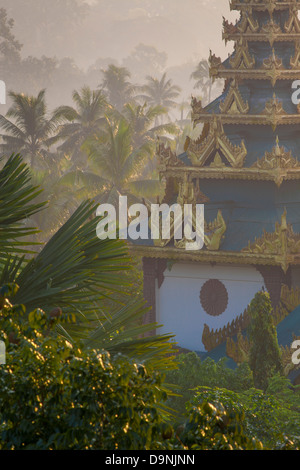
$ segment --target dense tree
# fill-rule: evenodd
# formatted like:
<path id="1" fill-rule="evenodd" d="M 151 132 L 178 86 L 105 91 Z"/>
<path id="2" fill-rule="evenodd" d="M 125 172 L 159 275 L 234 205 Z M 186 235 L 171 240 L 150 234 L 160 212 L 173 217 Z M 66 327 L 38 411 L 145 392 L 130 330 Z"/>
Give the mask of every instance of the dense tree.
<path id="1" fill-rule="evenodd" d="M 139 99 L 146 103 L 150 106 L 160 106 L 166 108 L 168 111 L 173 108 L 177 106 L 177 102 L 175 100 L 179 97 L 181 90 L 179 87 L 173 84 L 171 79 L 167 79 L 166 73 L 164 73 L 160 79 L 149 76 L 147 78 L 147 83 L 143 86 L 141 88 L 142 93 L 139 95 Z"/>
<path id="2" fill-rule="evenodd" d="M 119 67 L 115 65 L 110 64 L 107 69 L 102 71 L 103 75 L 103 79 L 100 88 L 107 94 L 107 98 L 108 102 L 114 106 L 115 106 L 120 112 L 125 103 L 129 102 L 133 98 L 134 92 L 134 87 L 129 80 L 131 76 L 129 70 L 124 67 Z"/>
<path id="3" fill-rule="evenodd" d="M 265 292 L 258 292 L 250 304 L 249 311 L 251 322 L 248 331 L 251 344 L 249 359 L 249 364 L 252 371 L 255 385 L 258 389 L 266 390 L 270 378 L 277 373 L 282 371 L 281 354 L 278 342 L 276 329 L 272 321 L 272 308 L 269 294 Z"/>
<path id="4" fill-rule="evenodd" d="M 99 174 L 99 184 L 102 180 L 103 190 L 101 199 L 114 204 L 118 204 L 119 195 L 126 195 L 133 201 L 142 198 L 152 197 L 160 194 L 162 188 L 160 182 L 151 178 L 141 179 L 141 174 L 145 164 L 151 156 L 151 147 L 146 140 L 140 145 L 136 147 L 133 144 L 134 131 L 131 125 L 125 118 L 117 119 L 108 119 L 107 117 L 104 132 L 88 140 L 84 146 L 91 162 L 91 167 L 95 174 Z"/>
<path id="5" fill-rule="evenodd" d="M 156 144 L 157 138 L 166 135 L 174 135 L 178 133 L 178 127 L 172 123 L 157 125 L 155 124 L 162 118 L 167 115 L 167 109 L 158 105 L 156 106 L 140 105 L 136 103 L 127 103 L 123 109 L 122 114 L 130 125 L 133 132 L 133 147 L 139 147 L 148 142 L 153 150 Z"/>
<path id="6" fill-rule="evenodd" d="M 211 99 L 212 87 L 213 83 L 209 73 L 209 65 L 208 61 L 203 59 L 199 63 L 195 71 L 191 75 L 191 79 L 195 80 L 196 82 L 194 86 L 195 89 L 200 89 L 203 95 L 203 100 L 206 104 L 210 103 Z"/>
<path id="7" fill-rule="evenodd" d="M 88 86 L 84 86 L 80 91 L 74 91 L 72 95 L 75 107 L 67 106 L 61 106 L 55 110 L 54 114 L 57 118 L 65 120 L 60 127 L 59 132 L 59 138 L 65 141 L 58 149 L 72 157 L 73 168 L 79 165 L 83 169 L 86 165 L 86 158 L 81 149 L 82 146 L 86 139 L 99 131 L 104 122 L 104 113 L 110 109 L 101 90 L 91 90 Z"/>
<path id="8" fill-rule="evenodd" d="M 26 161 L 28 161 L 33 169 L 42 169 L 49 168 L 53 163 L 57 157 L 56 153 L 52 153 L 50 148 L 58 139 L 56 133 L 60 118 L 55 114 L 48 116 L 45 98 L 45 90 L 41 90 L 36 97 L 10 92 L 8 96 L 12 99 L 12 104 L 7 113 L 6 116 L 0 115 L 0 126 L 6 132 L 1 135 L 3 142 L 1 146 L 1 152 L 7 155 L 14 153 L 21 153 Z"/>

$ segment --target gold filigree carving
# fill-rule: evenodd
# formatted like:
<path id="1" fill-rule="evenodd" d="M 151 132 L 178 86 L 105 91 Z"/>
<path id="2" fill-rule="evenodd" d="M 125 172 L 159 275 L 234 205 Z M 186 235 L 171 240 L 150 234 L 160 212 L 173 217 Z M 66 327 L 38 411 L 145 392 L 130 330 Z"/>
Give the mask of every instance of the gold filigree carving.
<path id="1" fill-rule="evenodd" d="M 193 122 L 197 121 L 198 120 L 200 115 L 205 114 L 206 112 L 202 106 L 202 102 L 201 100 L 197 100 L 197 98 L 193 97 L 192 98 L 191 107 L 192 109 L 191 118 Z"/>
<path id="2" fill-rule="evenodd" d="M 177 157 L 176 153 L 172 151 L 170 147 L 165 146 L 165 144 L 160 142 L 158 138 L 157 152 L 156 150 L 156 152 L 158 157 L 159 165 L 167 167 L 183 167 L 184 163 L 180 160 Z"/>
<path id="3" fill-rule="evenodd" d="M 247 337 L 244 337 L 240 330 L 237 335 L 237 343 L 232 338 L 228 338 L 226 344 L 226 352 L 227 356 L 234 360 L 238 366 L 239 365 L 245 362 L 248 362 L 249 358 L 250 348 L 251 350 L 251 344 Z"/>
<path id="4" fill-rule="evenodd" d="M 238 31 L 242 33 L 251 32 L 253 33 L 258 32 L 259 28 L 259 24 L 257 20 L 254 20 L 252 13 L 249 12 L 245 10 L 241 12 L 241 19 L 238 25 L 237 26 Z"/>
<path id="5" fill-rule="evenodd" d="M 263 158 L 258 160 L 251 168 L 256 168 L 264 170 L 289 169 L 300 168 L 300 162 L 292 156 L 291 151 L 286 151 L 284 147 L 280 147 L 279 143 L 279 139 L 277 135 L 276 140 L 276 144 L 273 148 L 271 152 L 266 152 Z"/>
<path id="6" fill-rule="evenodd" d="M 221 158 L 230 166 L 236 168 L 240 168 L 243 166 L 247 153 L 244 141 L 242 141 L 240 146 L 236 146 L 232 144 L 225 134 L 221 120 L 214 116 L 213 120 L 210 124 L 207 136 L 201 141 L 191 141 L 187 153 L 192 162 L 196 166 L 205 166 L 206 162 L 212 157 L 215 158 L 215 154 L 218 153 Z"/>
<path id="7" fill-rule="evenodd" d="M 295 234 L 292 225 L 287 223 L 287 213 L 285 209 L 281 219 L 281 223 L 276 223 L 274 233 L 269 233 L 264 230 L 262 238 L 256 238 L 254 243 L 249 243 L 248 247 L 242 250 L 243 253 L 264 254 L 275 255 L 285 273 L 290 265 L 290 255 L 300 254 L 300 234 Z"/>
<path id="8" fill-rule="evenodd" d="M 269 58 L 264 60 L 263 63 L 262 67 L 265 71 L 266 69 L 266 74 L 271 80 L 272 86 L 274 87 L 278 78 L 280 75 L 280 71 L 284 69 L 282 61 L 282 59 L 278 58 L 275 53 L 275 51 L 273 48 L 271 56 Z"/>
<path id="9" fill-rule="evenodd" d="M 277 98 L 275 93 L 274 93 L 272 98 L 266 102 L 265 108 L 264 109 L 261 114 L 265 116 L 268 120 L 272 126 L 274 132 L 276 128 L 281 117 L 287 115 L 286 111 L 283 108 L 282 102 Z"/>
<path id="10" fill-rule="evenodd" d="M 230 322 L 222 328 L 216 329 L 210 329 L 205 323 L 202 337 L 202 341 L 205 347 L 208 352 L 220 345 L 224 343 L 230 338 L 232 338 L 241 332 L 247 329 L 250 323 L 249 305 L 243 313 Z M 300 289 L 298 293 L 296 289 L 288 289 L 286 285 L 282 287 L 281 303 L 272 311 L 272 320 L 274 325 L 276 326 L 288 316 L 300 303 Z M 299 303 L 294 299 L 298 299 Z"/>
<path id="11" fill-rule="evenodd" d="M 254 57 L 250 55 L 247 41 L 241 36 L 239 40 L 237 42 L 235 48 L 235 52 L 233 56 L 229 59 L 230 64 L 233 70 L 234 69 L 242 70 L 245 69 L 253 69 L 255 65 L 255 59 Z"/>
<path id="12" fill-rule="evenodd" d="M 205 243 L 207 250 L 212 251 L 219 251 L 221 243 L 224 237 L 224 235 L 227 229 L 226 223 L 222 215 L 222 213 L 219 209 L 216 219 L 210 223 L 205 223 L 204 243 Z"/>
<path id="13" fill-rule="evenodd" d="M 237 81 L 233 80 L 231 84 L 227 95 L 224 101 L 220 103 L 219 109 L 222 114 L 247 114 L 249 111 L 249 103 L 244 101 L 238 87 Z"/>
<path id="14" fill-rule="evenodd" d="M 288 33 L 300 33 L 300 22 L 298 16 L 298 8 L 295 6 L 290 9 L 290 14 L 289 18 L 286 22 L 284 28 L 285 32 Z"/>
<path id="15" fill-rule="evenodd" d="M 236 335 L 238 331 L 242 331 L 248 327 L 249 323 L 249 316 L 248 309 L 246 309 L 243 314 L 240 315 L 222 328 L 215 330 L 210 328 L 205 323 L 202 336 L 202 341 L 205 347 L 208 352 L 214 349 L 218 346 L 226 342 L 227 338 L 230 338 Z"/>
<path id="16" fill-rule="evenodd" d="M 271 18 L 267 23 L 263 25 L 261 29 L 261 33 L 266 34 L 267 39 L 268 39 L 271 46 L 273 46 L 274 43 L 277 38 L 282 32 L 280 25 L 279 25 Z"/>
<path id="17" fill-rule="evenodd" d="M 281 291 L 281 301 L 288 311 L 292 312 L 294 310 L 300 305 L 300 288 L 292 288 L 290 289 L 287 285 L 283 285 Z"/>
<path id="18" fill-rule="evenodd" d="M 295 44 L 295 53 L 293 57 L 291 57 L 290 62 L 291 67 L 294 69 L 299 69 L 300 67 L 300 43 L 298 40 Z"/>
<path id="19" fill-rule="evenodd" d="M 221 58 L 212 53 L 211 49 L 210 52 L 209 60 L 210 68 L 210 75 L 213 79 L 218 76 L 220 70 L 224 69 Z"/>

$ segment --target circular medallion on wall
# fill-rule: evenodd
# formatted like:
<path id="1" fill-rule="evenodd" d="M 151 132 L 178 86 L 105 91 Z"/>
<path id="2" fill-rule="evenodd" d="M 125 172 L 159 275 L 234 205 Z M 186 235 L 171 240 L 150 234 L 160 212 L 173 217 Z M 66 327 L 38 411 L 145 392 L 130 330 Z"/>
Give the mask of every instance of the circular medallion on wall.
<path id="1" fill-rule="evenodd" d="M 224 313 L 227 308 L 228 304 L 228 293 L 226 288 L 224 284 L 220 281 L 215 279 L 211 279 L 204 284 L 201 290 L 200 294 L 200 298 L 201 304 L 204 310 L 208 315 L 215 316 L 219 316 Z"/>

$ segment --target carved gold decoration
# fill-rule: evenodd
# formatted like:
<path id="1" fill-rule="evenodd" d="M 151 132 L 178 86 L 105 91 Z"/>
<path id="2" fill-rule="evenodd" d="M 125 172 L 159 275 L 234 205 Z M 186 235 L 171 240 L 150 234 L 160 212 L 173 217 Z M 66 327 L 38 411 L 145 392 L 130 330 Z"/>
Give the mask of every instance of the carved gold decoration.
<path id="1" fill-rule="evenodd" d="M 249 316 L 248 309 L 246 309 L 243 314 L 239 316 L 222 328 L 215 330 L 209 328 L 205 323 L 202 336 L 202 341 L 205 347 L 208 352 L 214 349 L 218 346 L 226 342 L 227 338 L 231 338 L 237 335 L 238 331 L 242 331 L 246 329 L 249 324 Z"/>
<path id="2" fill-rule="evenodd" d="M 295 6 L 293 6 L 290 10 L 290 16 L 288 20 L 287 20 L 285 24 L 284 29 L 286 33 L 300 33 L 300 22 L 298 16 L 298 8 Z"/>
<path id="3" fill-rule="evenodd" d="M 250 55 L 248 48 L 248 44 L 246 40 L 245 40 L 242 35 L 239 40 L 237 42 L 235 52 L 229 61 L 232 68 L 240 70 L 241 69 L 253 69 L 255 65 L 255 59 L 254 57 Z"/>
<path id="4" fill-rule="evenodd" d="M 177 202 L 181 207 L 182 209 L 180 222 L 183 223 L 182 216 L 184 213 L 184 206 L 188 204 L 194 206 L 198 203 L 203 203 L 208 202 L 208 198 L 200 191 L 199 181 L 194 181 L 189 178 L 187 173 L 184 173 L 183 178 L 184 179 L 178 182 L 179 188 Z M 215 221 L 207 223 L 205 220 L 204 227 L 204 243 L 208 251 L 218 251 L 227 228 L 221 212 L 220 210 Z M 174 247 L 183 250 L 185 248 L 188 241 L 184 236 L 181 240 L 174 239 L 174 230 L 177 225 L 178 220 L 174 218 L 174 214 L 172 212 L 170 223 L 170 239 L 162 239 L 162 233 L 160 239 L 153 240 L 155 247 L 166 247 L 173 239 L 174 241 Z M 196 214 L 193 210 L 192 222 L 192 226 L 195 231 L 197 227 Z"/>
<path id="5" fill-rule="evenodd" d="M 287 310 L 291 312 L 292 311 L 296 309 L 300 304 L 300 288 L 293 288 L 289 289 L 287 285 L 283 285 L 281 291 L 281 301 Z"/>
<path id="6" fill-rule="evenodd" d="M 221 211 L 219 209 L 216 220 L 210 223 L 205 223 L 205 227 L 204 242 L 208 251 L 219 251 L 221 243 L 224 237 L 227 227 Z"/>
<path id="7" fill-rule="evenodd" d="M 216 56 L 214 53 L 213 55 L 211 49 L 210 51 L 209 61 L 210 67 L 210 75 L 213 79 L 217 77 L 220 71 L 220 70 L 224 69 L 221 58 Z"/>
<path id="8" fill-rule="evenodd" d="M 225 100 L 220 104 L 219 108 L 221 113 L 228 114 L 247 114 L 249 111 L 249 106 L 248 102 L 244 102 L 238 87 L 237 81 L 233 80 L 231 84 Z"/>
<path id="9" fill-rule="evenodd" d="M 244 1 L 238 0 L 230 0 L 230 9 L 233 10 L 250 11 L 254 10 L 261 11 L 268 11 L 271 17 L 275 10 L 286 10 L 287 8 L 296 6 L 299 4 L 299 0 L 292 0 L 288 1 L 280 0 L 267 0 L 263 1 L 259 0 L 248 0 Z M 300 5 L 299 8 L 300 10 Z"/>
<path id="10" fill-rule="evenodd" d="M 281 103 L 274 92 L 273 97 L 274 98 L 272 98 L 266 102 L 265 108 L 264 109 L 261 114 L 265 116 L 272 126 L 273 130 L 275 130 L 278 124 L 280 117 L 287 114 L 283 108 L 282 101 Z"/>
<path id="11" fill-rule="evenodd" d="M 237 29 L 242 33 L 251 32 L 253 33 L 258 32 L 259 28 L 259 24 L 257 20 L 255 20 L 250 12 L 243 10 L 241 14 L 241 19 L 238 25 L 237 24 Z"/>
<path id="12" fill-rule="evenodd" d="M 295 53 L 293 57 L 291 57 L 290 62 L 290 64 L 293 69 L 298 69 L 299 71 L 300 65 L 300 41 L 297 41 L 295 44 Z"/>
<path id="13" fill-rule="evenodd" d="M 237 365 L 239 365 L 245 362 L 249 362 L 249 356 L 251 345 L 250 341 L 239 332 L 237 338 L 237 343 L 232 338 L 228 338 L 226 344 L 226 355 L 235 361 Z M 298 370 L 299 366 L 292 363 L 292 356 L 294 351 L 290 347 L 286 346 L 280 346 L 281 356 L 281 361 L 283 368 L 283 372 L 286 377 L 294 370 Z M 293 340 L 292 338 L 291 343 L 296 340 L 300 338 L 293 335 Z"/>
<path id="14" fill-rule="evenodd" d="M 193 97 L 192 98 L 191 106 L 192 110 L 191 118 L 194 123 L 198 118 L 198 116 L 206 113 L 206 112 L 202 106 L 202 102 L 201 100 L 197 100 L 197 98 Z"/>
<path id="15" fill-rule="evenodd" d="M 231 358 L 235 361 L 237 365 L 239 365 L 247 361 L 248 363 L 251 344 L 247 337 L 244 337 L 240 330 L 237 335 L 237 343 L 232 338 L 228 338 L 226 344 L 226 352 L 227 356 Z"/>
<path id="16" fill-rule="evenodd" d="M 285 273 L 290 265 L 290 255 L 299 254 L 300 252 L 300 234 L 295 234 L 293 230 L 292 225 L 287 223 L 287 212 L 285 210 L 282 216 L 280 224 L 276 223 L 275 229 L 274 233 L 268 233 L 264 230 L 263 236 L 258 239 L 256 238 L 254 243 L 249 243 L 248 247 L 241 251 L 245 253 L 256 253 L 271 254 L 276 256 L 276 258 L 281 265 Z"/>
<path id="17" fill-rule="evenodd" d="M 266 34 L 266 36 L 272 47 L 274 43 L 280 34 L 282 33 L 280 25 L 279 25 L 271 18 L 269 22 L 263 25 L 260 32 Z"/>
<path id="18" fill-rule="evenodd" d="M 179 167 L 183 167 L 184 163 L 178 159 L 176 153 L 172 151 L 170 147 L 166 147 L 164 143 L 161 143 L 158 139 L 158 144 L 156 153 L 157 153 L 159 164 L 160 166 L 169 167 L 167 166 Z"/>
<path id="19" fill-rule="evenodd" d="M 272 86 L 274 87 L 278 78 L 280 75 L 280 70 L 284 70 L 282 59 L 278 58 L 275 53 L 275 52 L 274 48 L 272 51 L 272 55 L 267 59 L 266 58 L 263 62 L 263 66 L 262 67 L 266 70 L 266 74 L 271 80 Z"/>
<path id="20" fill-rule="evenodd" d="M 208 352 L 220 345 L 226 342 L 228 338 L 232 338 L 242 331 L 246 330 L 250 323 L 249 305 L 241 315 L 240 315 L 223 327 L 216 330 L 209 328 L 205 323 L 202 337 L 202 341 L 205 347 Z M 300 303 L 300 298 L 297 304 L 291 301 L 291 297 L 295 296 L 294 289 L 285 291 L 281 299 L 281 304 L 274 309 L 272 313 L 272 320 L 274 325 L 276 326 L 288 316 Z"/>
<path id="21" fill-rule="evenodd" d="M 220 120 L 215 116 L 213 120 L 210 124 L 208 134 L 202 142 L 196 141 L 191 141 L 187 153 L 192 162 L 196 166 L 204 166 L 211 156 L 217 152 L 223 156 L 223 158 L 231 167 L 238 168 L 242 167 L 247 153 L 244 141 L 241 142 L 241 146 L 236 146 L 232 144 L 225 134 L 223 126 Z"/>
<path id="22" fill-rule="evenodd" d="M 280 170 L 290 169 L 288 170 L 300 169 L 300 162 L 292 156 L 291 151 L 287 151 L 282 147 L 279 146 L 279 140 L 278 135 L 276 139 L 276 144 L 271 152 L 266 152 L 263 158 L 258 160 L 252 167 L 261 170 L 268 170 L 274 172 L 274 180 L 278 186 L 282 183 L 284 176 L 284 172 Z"/>

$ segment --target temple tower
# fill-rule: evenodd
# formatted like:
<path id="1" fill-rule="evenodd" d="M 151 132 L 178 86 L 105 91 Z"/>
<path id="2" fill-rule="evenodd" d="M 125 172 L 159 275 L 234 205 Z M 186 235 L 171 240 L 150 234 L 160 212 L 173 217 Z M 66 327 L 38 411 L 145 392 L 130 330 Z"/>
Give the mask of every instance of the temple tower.
<path id="1" fill-rule="evenodd" d="M 209 331 L 216 331 L 236 322 L 254 296 L 257 291 L 263 288 L 269 291 L 274 308 L 279 304 L 282 289 L 300 288 L 300 105 L 292 103 L 293 83 L 300 78 L 300 22 L 298 16 L 300 0 L 232 0 L 229 7 L 241 13 L 235 25 L 223 20 L 223 40 L 234 42 L 234 53 L 223 62 L 211 52 L 210 57 L 210 72 L 213 79 L 225 79 L 223 94 L 204 108 L 198 99 L 192 99 L 192 120 L 195 126 L 203 124 L 202 134 L 198 140 L 187 139 L 184 154 L 177 155 L 160 143 L 158 150 L 160 174 L 166 185 L 164 201 L 169 204 L 205 203 L 205 248 L 195 252 L 187 252 L 182 241 L 172 239 L 144 242 L 134 246 L 134 250 L 143 257 L 145 297 L 152 309 L 146 321 L 156 321 L 164 326 L 162 332 L 174 332 L 179 346 L 198 351 L 206 351 L 205 334 Z"/>

